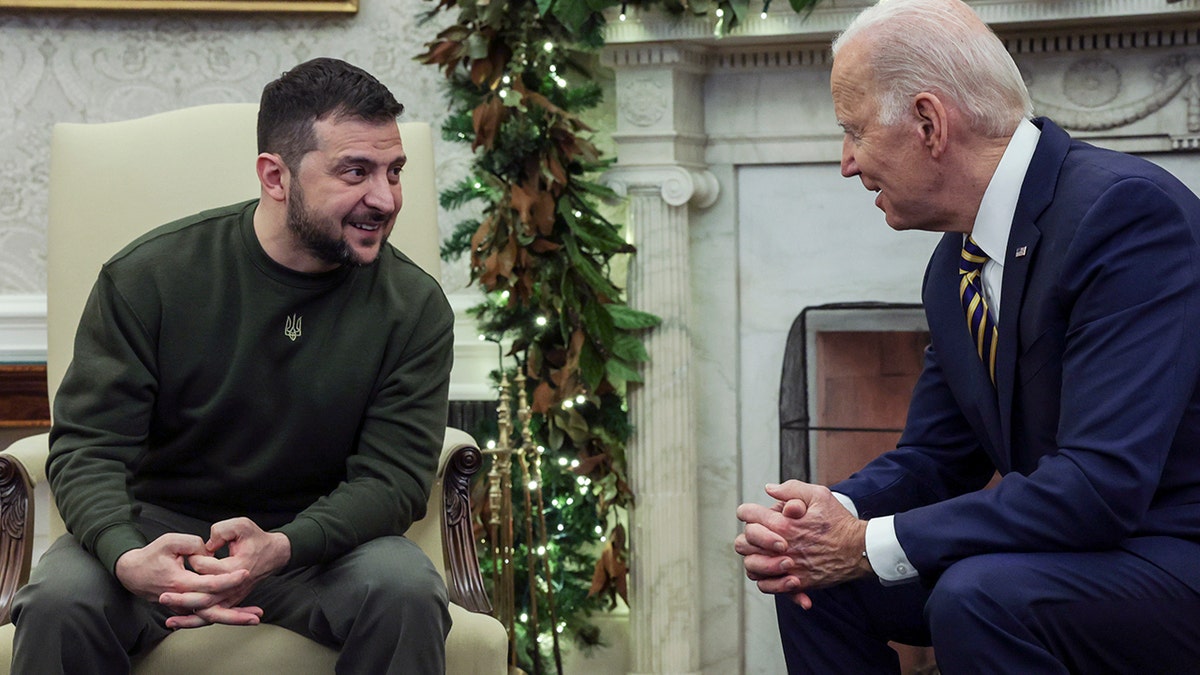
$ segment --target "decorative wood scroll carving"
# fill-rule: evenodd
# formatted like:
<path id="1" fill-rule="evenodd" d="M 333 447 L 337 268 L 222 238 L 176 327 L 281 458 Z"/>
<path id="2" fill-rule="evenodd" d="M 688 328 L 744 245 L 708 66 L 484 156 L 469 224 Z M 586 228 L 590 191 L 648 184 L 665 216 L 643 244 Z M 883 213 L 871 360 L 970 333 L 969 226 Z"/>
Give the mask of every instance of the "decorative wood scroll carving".
<path id="1" fill-rule="evenodd" d="M 442 516 L 442 533 L 445 550 L 447 572 L 450 582 L 448 590 L 451 601 L 473 612 L 491 613 L 492 608 L 484 587 L 477 557 L 470 504 L 470 478 L 481 469 L 483 463 L 480 449 L 470 445 L 464 445 L 455 450 L 446 467 L 443 478 L 443 492 L 444 510 Z"/>
<path id="2" fill-rule="evenodd" d="M 28 581 L 32 561 L 33 515 L 29 508 L 29 502 L 33 487 L 27 473 L 18 461 L 11 457 L 0 455 L 0 624 L 9 623 L 11 604 L 16 591 Z"/>

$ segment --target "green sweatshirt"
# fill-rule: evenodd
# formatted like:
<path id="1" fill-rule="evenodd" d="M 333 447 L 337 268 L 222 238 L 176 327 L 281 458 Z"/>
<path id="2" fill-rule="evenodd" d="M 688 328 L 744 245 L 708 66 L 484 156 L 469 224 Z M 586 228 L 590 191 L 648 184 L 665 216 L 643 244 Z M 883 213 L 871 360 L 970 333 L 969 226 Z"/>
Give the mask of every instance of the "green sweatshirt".
<path id="1" fill-rule="evenodd" d="M 74 359 L 57 394 L 47 472 L 67 529 L 111 571 L 121 554 L 148 543 L 132 519 L 140 502 L 210 521 L 246 515 L 264 529 L 286 533 L 293 549 L 289 569 L 328 561 L 375 537 L 402 533 L 424 515 L 445 429 L 454 316 L 438 284 L 403 254 L 386 245 L 376 264 L 319 274 L 300 274 L 274 263 L 261 248 L 251 225 L 257 200 L 206 212 L 163 226 L 136 240 L 104 265 L 84 311 L 75 342 Z"/>

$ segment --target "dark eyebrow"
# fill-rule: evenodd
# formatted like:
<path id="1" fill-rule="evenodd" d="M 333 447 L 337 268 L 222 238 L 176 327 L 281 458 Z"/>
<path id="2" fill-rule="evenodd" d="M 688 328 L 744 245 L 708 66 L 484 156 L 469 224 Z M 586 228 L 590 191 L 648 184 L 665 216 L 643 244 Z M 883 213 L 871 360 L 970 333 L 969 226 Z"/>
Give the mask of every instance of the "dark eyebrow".
<path id="1" fill-rule="evenodd" d="M 336 166 L 339 170 L 345 168 L 353 166 L 368 166 L 372 167 L 377 166 L 377 162 L 365 156 L 350 155 L 341 158 L 337 161 Z M 395 166 L 403 167 L 407 164 L 407 155 L 400 155 L 386 165 L 390 167 Z"/>

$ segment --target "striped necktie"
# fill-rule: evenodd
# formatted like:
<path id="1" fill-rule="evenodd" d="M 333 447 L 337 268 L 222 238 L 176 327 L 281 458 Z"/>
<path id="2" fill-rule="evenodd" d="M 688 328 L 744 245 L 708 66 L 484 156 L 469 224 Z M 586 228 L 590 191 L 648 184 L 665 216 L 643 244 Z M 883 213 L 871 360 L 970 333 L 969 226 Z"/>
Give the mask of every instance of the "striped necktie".
<path id="1" fill-rule="evenodd" d="M 995 383 L 995 367 L 998 336 L 997 328 L 984 297 L 981 276 L 982 269 L 989 258 L 984 252 L 969 236 L 964 243 L 960 263 L 960 296 L 966 315 L 969 330 L 978 353 L 988 369 L 991 380 Z"/>

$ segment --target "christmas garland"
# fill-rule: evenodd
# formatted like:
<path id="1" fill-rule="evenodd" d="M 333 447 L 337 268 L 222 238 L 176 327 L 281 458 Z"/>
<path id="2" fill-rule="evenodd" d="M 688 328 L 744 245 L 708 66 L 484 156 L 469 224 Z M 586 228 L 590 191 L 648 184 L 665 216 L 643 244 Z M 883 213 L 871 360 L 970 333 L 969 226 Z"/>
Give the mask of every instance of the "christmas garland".
<path id="1" fill-rule="evenodd" d="M 631 431 L 625 402 L 626 384 L 640 381 L 638 367 L 648 359 L 641 335 L 658 324 L 658 317 L 629 308 L 613 278 L 614 267 L 636 250 L 603 214 L 600 204 L 616 197 L 596 179 L 611 163 L 600 155 L 580 115 L 602 101 L 593 73 L 596 52 L 602 45 L 606 9 L 651 6 L 673 13 L 715 14 L 719 33 L 735 26 L 750 9 L 750 0 L 437 0 L 429 16 L 457 10 L 456 22 L 439 33 L 417 60 L 444 70 L 451 112 L 442 129 L 445 139 L 470 144 L 474 153 L 471 174 L 441 194 L 441 206 L 452 211 L 479 202 L 481 215 L 459 223 L 441 249 L 447 259 L 469 255 L 472 278 L 488 296 L 473 312 L 484 338 L 512 345 L 508 354 L 523 377 L 530 414 L 514 423 L 529 428 L 532 468 L 513 462 L 513 485 L 536 492 L 541 508 L 528 499 L 513 498 L 514 522 L 542 521 L 544 539 L 519 526 L 510 561 L 515 567 L 515 661 L 528 672 L 542 673 L 551 654 L 561 674 L 560 634 L 585 647 L 601 642 L 587 616 L 626 597 L 625 513 L 633 501 L 626 474 L 625 450 Z M 820 0 L 788 0 L 795 11 L 808 11 Z M 492 572 L 504 562 L 485 553 L 485 572 Z M 495 542 L 485 541 L 487 552 L 496 551 Z"/>

